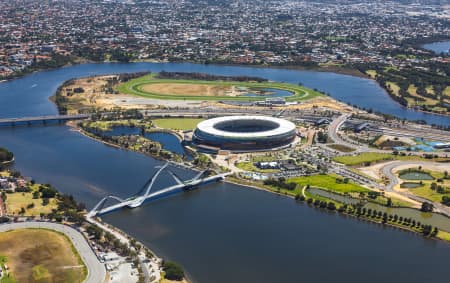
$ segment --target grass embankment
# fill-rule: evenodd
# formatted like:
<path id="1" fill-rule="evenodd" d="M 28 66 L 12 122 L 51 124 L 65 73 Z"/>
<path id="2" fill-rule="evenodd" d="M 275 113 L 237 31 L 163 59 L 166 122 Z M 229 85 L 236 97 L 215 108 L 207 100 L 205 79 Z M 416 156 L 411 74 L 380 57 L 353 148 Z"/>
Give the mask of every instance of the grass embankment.
<path id="1" fill-rule="evenodd" d="M 228 179 L 236 183 L 246 186 L 255 186 L 259 188 L 290 196 L 295 196 L 295 200 L 304 201 L 311 207 L 318 207 L 332 211 L 337 211 L 344 214 L 367 220 L 373 222 L 397 227 L 424 235 L 428 237 L 431 234 L 424 234 L 422 226 L 418 225 L 418 222 L 414 222 L 414 227 L 410 221 L 412 220 L 405 217 L 402 219 L 397 219 L 393 215 L 381 213 L 379 211 L 375 214 L 376 211 L 367 209 L 365 213 L 361 208 L 357 208 L 352 205 L 345 205 L 337 201 L 324 197 L 305 192 L 307 199 L 301 197 L 302 184 L 312 184 L 325 186 L 336 189 L 334 192 L 338 193 L 341 188 L 332 182 L 335 177 L 328 175 L 317 175 L 319 176 L 299 177 L 290 179 L 286 182 L 294 181 L 298 184 L 294 190 L 290 191 L 275 187 L 260 184 L 256 184 L 247 180 L 237 179 L 233 177 L 229 177 Z M 442 240 L 450 242 L 450 233 L 443 231 L 439 231 L 435 237 Z M 355 193 L 359 191 L 364 193 L 369 190 L 357 185 L 355 187 L 345 188 L 343 190 L 348 192 L 354 190 Z M 402 206 L 400 201 L 392 199 L 392 206 Z M 380 203 L 380 199 L 385 197 L 379 196 L 374 202 Z M 334 207 L 330 206 L 330 203 L 334 204 Z"/>
<path id="2" fill-rule="evenodd" d="M 357 155 L 339 156 L 333 158 L 334 161 L 350 166 L 364 165 L 378 162 L 382 161 L 397 160 L 426 161 L 449 161 L 449 158 L 436 158 L 428 159 L 420 156 L 414 155 L 397 155 L 386 153 L 369 152 L 365 152 Z"/>
<path id="3" fill-rule="evenodd" d="M 368 70 L 367 69 L 366 74 L 370 76 L 370 78 L 375 79 L 377 74 L 377 71 L 375 70 Z"/>
<path id="4" fill-rule="evenodd" d="M 135 95 L 149 98 L 160 99 L 185 100 L 222 100 L 257 101 L 263 98 L 259 96 L 254 96 L 224 95 L 232 88 L 239 88 L 241 87 L 253 89 L 259 89 L 268 88 L 284 90 L 294 93 L 285 99 L 288 101 L 301 101 L 322 95 L 319 92 L 300 86 L 292 84 L 273 82 L 246 82 L 218 81 L 171 79 L 157 79 L 153 73 L 139 78 L 133 79 L 117 86 L 117 90 L 121 93 Z M 160 86 L 151 86 L 156 84 Z M 177 86 L 176 84 L 182 84 Z"/>
<path id="5" fill-rule="evenodd" d="M 44 205 L 43 200 L 40 196 L 37 198 L 33 198 L 33 192 L 39 192 L 40 184 L 35 184 L 28 187 L 32 190 L 29 192 L 18 192 L 10 193 L 6 194 L 7 198 L 6 201 L 7 213 L 11 215 L 19 215 L 23 207 L 24 211 L 23 215 L 29 216 L 38 216 L 42 213 L 47 214 L 51 213 L 53 209 L 57 209 L 57 202 L 56 198 L 48 198 L 48 204 Z"/>
<path id="6" fill-rule="evenodd" d="M 351 152 L 355 151 L 355 149 L 350 147 L 344 146 L 346 145 L 336 144 L 331 144 L 326 146 L 328 146 L 328 147 L 336 150 L 342 152 Z"/>
<path id="7" fill-rule="evenodd" d="M 20 229 L 7 232 L 0 233 L 0 254 L 6 257 L 11 274 L 15 281 L 0 281 L 4 282 L 82 282 L 85 278 L 87 274 L 85 266 L 76 252 L 72 244 L 66 236 L 53 231 L 41 229 Z"/>
<path id="8" fill-rule="evenodd" d="M 437 235 L 437 239 L 438 238 L 445 241 L 450 242 L 450 233 L 448 232 L 443 231 L 439 231 Z"/>
<path id="9" fill-rule="evenodd" d="M 161 119 L 156 119 L 152 120 L 153 124 L 157 127 L 165 129 L 178 130 L 192 130 L 196 128 L 197 124 L 204 120 L 203 118 L 165 118 Z"/>
<path id="10" fill-rule="evenodd" d="M 442 201 L 442 197 L 445 196 L 450 197 L 450 193 L 439 193 L 435 190 L 431 190 L 429 184 L 427 184 L 417 188 L 409 189 L 409 191 L 415 195 L 416 195 L 434 202 L 440 202 Z"/>
<path id="11" fill-rule="evenodd" d="M 399 91 L 400 91 L 400 87 L 396 83 L 392 82 L 386 82 L 386 87 L 392 91 L 395 96 L 400 96 Z"/>
<path id="12" fill-rule="evenodd" d="M 314 175 L 310 176 L 300 177 L 291 178 L 287 181 L 297 183 L 299 189 L 307 185 L 314 187 L 326 189 L 334 192 L 341 193 L 358 193 L 362 192 L 366 193 L 370 191 L 369 190 L 361 186 L 351 182 L 346 183 L 338 182 L 339 177 L 332 175 Z"/>
<path id="13" fill-rule="evenodd" d="M 374 192 L 359 185 L 336 175 L 312 175 L 310 176 L 306 176 L 290 178 L 285 182 L 289 183 L 293 182 L 297 185 L 294 190 L 289 190 L 272 186 L 265 186 L 267 189 L 285 194 L 294 196 L 297 195 L 301 195 L 304 187 L 308 186 L 312 188 L 316 188 L 336 194 L 341 195 L 346 195 L 358 200 L 371 202 L 387 206 L 388 198 L 380 193 L 375 198 L 368 198 L 369 194 Z M 344 204 L 334 199 L 316 195 L 305 189 L 305 196 L 327 202 L 331 201 L 338 205 Z M 411 204 L 395 198 L 391 198 L 391 205 L 394 207 L 411 207 Z"/>

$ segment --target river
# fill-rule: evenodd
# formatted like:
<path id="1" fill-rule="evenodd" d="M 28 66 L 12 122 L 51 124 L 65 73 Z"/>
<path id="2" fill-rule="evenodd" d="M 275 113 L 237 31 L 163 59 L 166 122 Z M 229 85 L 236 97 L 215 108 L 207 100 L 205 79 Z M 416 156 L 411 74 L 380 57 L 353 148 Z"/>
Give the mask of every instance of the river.
<path id="1" fill-rule="evenodd" d="M 423 45 L 423 48 L 430 50 L 437 54 L 445 53 L 448 54 L 450 53 L 450 41 L 440 41 L 442 42 L 437 42 L 426 44 Z"/>
<path id="2" fill-rule="evenodd" d="M 406 108 L 391 99 L 387 93 L 373 80 L 326 72 L 246 67 L 214 65 L 206 65 L 186 63 L 133 63 L 129 64 L 109 63 L 102 64 L 85 64 L 62 68 L 55 70 L 35 73 L 20 79 L 5 83 L 0 83 L 0 117 L 30 116 L 56 113 L 56 108 L 48 100 L 48 96 L 53 94 L 61 83 L 68 79 L 92 75 L 116 73 L 146 71 L 163 71 L 201 72 L 219 75 L 241 75 L 263 77 L 274 81 L 285 82 L 296 84 L 301 83 L 308 87 L 317 89 L 328 93 L 336 99 L 380 112 L 411 120 L 424 120 L 429 124 L 450 125 L 450 116 L 444 116 L 421 112 Z"/>
<path id="3" fill-rule="evenodd" d="M 123 210 L 104 216 L 105 220 L 131 234 L 167 259 L 176 261 L 184 266 L 192 280 L 197 283 L 218 282 L 323 282 L 336 281 L 377 283 L 383 281 L 402 282 L 445 282 L 448 278 L 447 266 L 450 259 L 450 245 L 438 241 L 426 239 L 416 234 L 364 222 L 310 208 L 287 198 L 264 192 L 228 184 L 215 184 L 204 188 L 151 203 L 134 210 Z M 110 147 L 82 135 L 66 126 L 51 125 L 0 129 L 0 144 L 14 152 L 16 157 L 14 166 L 26 176 L 32 176 L 38 182 L 51 183 L 62 192 L 72 194 L 91 208 L 103 195 L 114 194 L 126 197 L 138 191 L 160 162 L 137 153 Z M 0 84 L 0 117 L 14 117 L 32 115 L 55 114 L 57 109 L 47 99 L 65 79 L 94 74 L 155 69 L 155 64 L 133 64 L 98 64 L 82 65 L 34 74 L 18 80 Z M 338 89 L 366 89 L 365 95 L 383 93 L 377 85 L 367 80 L 334 74 L 280 70 L 209 66 L 185 64 L 156 65 L 159 70 L 210 71 L 217 73 L 235 75 L 242 70 L 242 74 L 262 76 L 283 81 L 301 81 L 306 85 L 325 83 L 321 88 Z M 193 176 L 194 172 L 176 170 L 183 179 Z M 171 182 L 164 177 L 158 183 L 159 188 Z"/>

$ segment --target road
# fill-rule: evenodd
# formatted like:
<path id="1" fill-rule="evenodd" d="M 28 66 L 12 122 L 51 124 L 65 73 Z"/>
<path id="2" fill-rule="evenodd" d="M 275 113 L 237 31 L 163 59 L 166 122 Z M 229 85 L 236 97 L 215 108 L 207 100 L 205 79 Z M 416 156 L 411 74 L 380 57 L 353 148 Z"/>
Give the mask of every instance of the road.
<path id="1" fill-rule="evenodd" d="M 406 165 L 411 166 L 420 166 L 424 167 L 428 165 L 443 165 L 440 163 L 431 162 L 409 161 L 395 161 L 387 164 L 381 169 L 383 174 L 389 179 L 389 183 L 386 187 L 386 191 L 398 193 L 416 201 L 421 202 L 431 202 L 426 199 L 407 192 L 402 192 L 394 190 L 395 186 L 396 186 L 400 183 L 399 179 L 393 172 L 394 169 L 400 166 Z M 434 207 L 436 212 L 442 213 L 450 217 L 450 208 L 437 202 L 433 202 Z"/>
<path id="2" fill-rule="evenodd" d="M 4 232 L 17 229 L 37 228 L 41 228 L 48 229 L 60 232 L 66 235 L 72 242 L 75 248 L 78 252 L 80 256 L 87 268 L 88 272 L 87 276 L 84 282 L 87 283 L 101 283 L 105 282 L 106 275 L 106 271 L 104 265 L 100 263 L 98 259 L 86 240 L 80 232 L 71 227 L 64 225 L 55 223 L 45 222 L 19 222 L 17 223 L 8 223 L 0 225 L 0 232 Z"/>
<path id="3" fill-rule="evenodd" d="M 357 150 L 351 153 L 353 153 L 367 150 L 367 146 L 358 145 L 348 142 L 341 138 L 338 134 L 338 130 L 351 115 L 350 113 L 346 113 L 348 114 L 343 114 L 331 122 L 328 128 L 328 136 L 337 144 L 356 149 Z"/>
<path id="4" fill-rule="evenodd" d="M 347 146 L 356 150 L 349 153 L 342 153 L 339 155 L 346 155 L 350 154 L 353 155 L 359 153 L 368 152 L 385 153 L 389 154 L 392 153 L 392 150 L 385 150 L 370 148 L 366 145 L 361 144 L 357 144 L 347 141 L 338 135 L 339 129 L 345 121 L 349 118 L 351 114 L 344 114 L 334 119 L 330 124 L 328 128 L 328 136 L 337 144 Z M 420 156 L 426 154 L 432 154 L 441 157 L 446 157 L 450 154 L 447 152 L 432 152 L 414 151 L 407 153 Z M 386 134 L 398 136 L 405 136 L 417 137 L 417 133 L 415 136 L 412 132 L 407 136 L 408 130 L 402 130 L 404 131 L 402 135 L 396 135 L 394 129 L 387 133 L 384 129 L 383 134 Z M 442 140 L 446 141 L 450 135 L 446 135 L 448 136 L 444 139 L 440 136 L 433 136 L 437 140 Z M 421 137 L 431 138 L 431 135 L 421 132 L 420 133 Z M 329 148 L 324 144 L 322 145 L 318 145 L 325 149 L 334 150 Z M 433 130 L 442 133 L 446 133 L 443 131 Z"/>

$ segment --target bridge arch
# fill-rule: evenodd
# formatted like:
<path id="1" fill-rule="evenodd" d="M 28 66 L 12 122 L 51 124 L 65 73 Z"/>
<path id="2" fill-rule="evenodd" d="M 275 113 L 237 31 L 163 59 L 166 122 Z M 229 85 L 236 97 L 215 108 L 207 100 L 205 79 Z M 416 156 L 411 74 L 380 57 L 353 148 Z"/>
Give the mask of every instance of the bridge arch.
<path id="1" fill-rule="evenodd" d="M 116 201 L 119 203 L 124 202 L 125 200 L 116 196 L 112 195 L 108 195 L 100 200 L 96 205 L 89 213 L 91 216 L 92 214 L 94 215 L 99 211 L 102 209 L 105 204 L 107 200 L 111 199 Z"/>

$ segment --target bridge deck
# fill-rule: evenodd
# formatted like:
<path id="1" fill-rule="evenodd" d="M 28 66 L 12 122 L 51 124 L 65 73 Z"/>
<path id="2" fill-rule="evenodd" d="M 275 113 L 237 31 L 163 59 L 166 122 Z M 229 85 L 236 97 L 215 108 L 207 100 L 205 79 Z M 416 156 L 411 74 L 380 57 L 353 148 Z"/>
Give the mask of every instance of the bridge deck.
<path id="1" fill-rule="evenodd" d="M 86 119 L 90 117 L 90 115 L 88 114 L 79 114 L 77 115 L 60 115 L 40 116 L 32 117 L 12 118 L 4 118 L 0 119 L 0 124 L 5 123 L 29 122 L 43 121 L 61 120 L 71 120 Z"/>
<path id="2" fill-rule="evenodd" d="M 93 216 L 106 214 L 125 207 L 134 208 L 140 206 L 144 202 L 154 200 L 175 194 L 181 192 L 185 189 L 189 187 L 195 188 L 197 186 L 204 185 L 212 182 L 221 180 L 232 173 L 224 173 L 193 181 L 191 180 L 183 184 L 174 185 L 150 194 L 147 196 L 142 196 L 115 204 L 97 211 L 93 211 L 89 212 L 88 217 L 93 217 Z"/>

